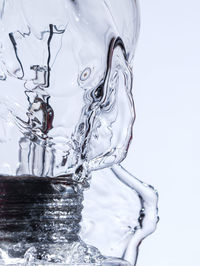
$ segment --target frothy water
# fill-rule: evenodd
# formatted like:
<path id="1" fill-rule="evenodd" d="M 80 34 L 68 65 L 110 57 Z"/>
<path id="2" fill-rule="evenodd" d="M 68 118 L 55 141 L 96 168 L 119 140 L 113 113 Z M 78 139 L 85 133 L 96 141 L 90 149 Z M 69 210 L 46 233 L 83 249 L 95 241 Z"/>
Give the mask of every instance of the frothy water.
<path id="1" fill-rule="evenodd" d="M 131 142 L 135 113 L 132 92 L 132 60 L 138 32 L 138 11 L 136 1 L 122 1 L 66 0 L 38 0 L 0 0 L 0 169 L 1 202 L 0 207 L 0 247 L 1 265 L 135 265 L 137 260 L 139 245 L 144 238 L 154 231 L 157 223 L 157 194 L 153 188 L 144 184 L 121 167 L 120 163 L 125 159 Z"/>

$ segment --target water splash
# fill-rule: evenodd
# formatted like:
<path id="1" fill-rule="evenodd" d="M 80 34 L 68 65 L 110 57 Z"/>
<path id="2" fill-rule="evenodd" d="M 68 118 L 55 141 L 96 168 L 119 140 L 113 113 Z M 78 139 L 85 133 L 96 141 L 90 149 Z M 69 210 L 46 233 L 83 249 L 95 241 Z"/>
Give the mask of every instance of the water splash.
<path id="1" fill-rule="evenodd" d="M 135 113 L 132 92 L 132 60 L 138 32 L 138 11 L 136 1 L 117 2 L 112 0 L 97 1 L 89 0 L 82 1 L 58 0 L 55 7 L 55 0 L 6 0 L 0 2 L 0 141 L 1 149 L 0 158 L 0 183 L 3 192 L 0 208 L 0 236 L 2 240 L 0 245 L 2 264 L 37 265 L 52 263 L 62 265 L 136 265 L 139 244 L 144 238 L 155 230 L 157 219 L 157 195 L 154 189 L 142 183 L 117 164 L 125 160 L 132 138 L 132 129 L 135 118 Z M 83 191 L 85 196 L 84 208 L 82 213 Z M 29 191 L 27 183 L 32 183 Z M 83 220 L 80 228 L 81 215 Z M 68 233 L 74 230 L 75 234 Z"/>
<path id="2" fill-rule="evenodd" d="M 21 0 L 17 2 L 10 0 L 6 0 L 2 7 L 1 23 L 0 27 L 1 33 L 1 44 L 0 61 L 2 65 L 2 91 L 6 91 L 6 95 L 1 94 L 1 102 L 6 104 L 9 115 L 4 124 L 4 128 L 10 123 L 14 123 L 13 130 L 16 134 L 12 138 L 19 144 L 10 160 L 5 161 L 10 165 L 9 175 L 16 175 L 56 176 L 71 173 L 75 173 L 78 168 L 82 167 L 90 171 L 106 167 L 119 162 L 125 158 L 131 138 L 131 131 L 134 120 L 134 106 L 131 92 L 132 88 L 132 75 L 128 60 L 128 55 L 123 41 L 113 25 L 112 10 L 104 2 L 94 3 L 87 1 L 89 6 L 88 11 L 99 7 L 99 11 L 105 26 L 97 24 L 98 20 L 94 14 L 86 15 L 85 6 L 80 2 L 75 2 L 59 0 L 59 9 L 55 10 L 53 1 L 35 2 Z M 6 174 L 2 166 L 4 159 L 2 158 L 0 166 L 0 174 Z M 41 158 L 35 160 L 35 164 L 27 159 L 27 153 L 32 158 Z M 37 21 L 33 16 L 35 11 L 37 15 Z M 44 7 L 47 12 L 43 14 Z M 94 29 L 93 23 L 97 23 Z M 10 142 L 4 146 L 9 146 Z M 105 36 L 104 40 L 101 36 Z"/>

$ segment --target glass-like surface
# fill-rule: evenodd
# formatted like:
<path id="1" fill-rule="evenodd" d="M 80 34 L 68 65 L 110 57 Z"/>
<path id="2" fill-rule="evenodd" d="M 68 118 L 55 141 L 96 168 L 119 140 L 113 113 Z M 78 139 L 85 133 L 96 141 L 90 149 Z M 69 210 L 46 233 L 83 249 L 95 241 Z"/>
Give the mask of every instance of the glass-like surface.
<path id="1" fill-rule="evenodd" d="M 134 104 L 132 94 L 132 76 L 133 57 L 139 29 L 139 19 L 137 1 L 128 0 L 0 0 L 0 190 L 0 265 L 7 265 L 136 265 L 139 245 L 144 238 L 155 230 L 157 219 L 157 194 L 153 188 L 144 184 L 119 165 L 126 157 L 132 138 L 132 129 L 135 118 Z"/>

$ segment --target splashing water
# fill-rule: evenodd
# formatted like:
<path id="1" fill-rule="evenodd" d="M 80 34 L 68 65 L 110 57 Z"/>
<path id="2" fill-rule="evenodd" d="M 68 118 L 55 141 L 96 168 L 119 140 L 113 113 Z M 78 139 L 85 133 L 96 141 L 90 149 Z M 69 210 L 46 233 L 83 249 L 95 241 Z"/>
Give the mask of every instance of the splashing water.
<path id="1" fill-rule="evenodd" d="M 0 143 L 1 147 L 0 158 L 0 240 L 0 265 L 136 265 L 138 250 L 141 241 L 156 229 L 157 217 L 157 194 L 152 187 L 145 185 L 120 166 L 127 154 L 132 137 L 132 129 L 135 117 L 134 105 L 132 95 L 132 61 L 139 27 L 137 1 L 91 0 L 60 0 L 56 1 L 52 0 L 0 0 Z"/>
<path id="2" fill-rule="evenodd" d="M 1 203 L 0 237 L 1 265 L 10 265 L 19 263 L 19 265 L 111 265 L 136 265 L 139 245 L 143 239 L 155 230 L 157 222 L 157 194 L 152 187 L 144 184 L 133 176 L 120 166 L 116 165 L 111 169 L 103 170 L 94 174 L 90 189 L 85 194 L 83 202 L 83 187 L 87 187 L 82 183 L 78 183 L 66 178 L 57 178 L 19 177 L 1 177 L 0 182 L 0 189 L 2 193 L 0 197 Z"/>

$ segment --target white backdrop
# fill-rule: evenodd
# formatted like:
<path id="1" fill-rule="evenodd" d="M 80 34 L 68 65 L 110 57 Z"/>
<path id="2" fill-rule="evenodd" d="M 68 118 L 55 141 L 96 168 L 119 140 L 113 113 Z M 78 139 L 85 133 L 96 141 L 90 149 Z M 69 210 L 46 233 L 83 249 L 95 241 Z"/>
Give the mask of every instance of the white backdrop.
<path id="1" fill-rule="evenodd" d="M 200 0 L 140 0 L 141 18 L 141 31 L 135 58 L 134 81 L 134 94 L 137 116 L 134 131 L 134 139 L 127 160 L 122 164 L 136 176 L 146 182 L 155 186 L 159 192 L 160 197 L 159 204 L 160 221 L 156 232 L 141 244 L 138 266 L 200 266 L 200 247 L 199 243 L 200 233 L 200 144 Z"/>

